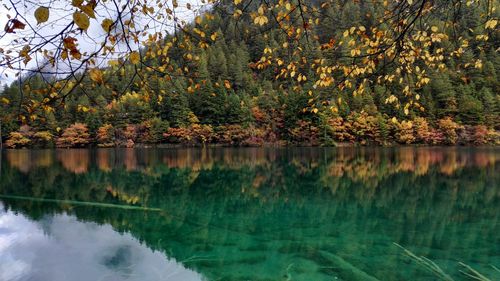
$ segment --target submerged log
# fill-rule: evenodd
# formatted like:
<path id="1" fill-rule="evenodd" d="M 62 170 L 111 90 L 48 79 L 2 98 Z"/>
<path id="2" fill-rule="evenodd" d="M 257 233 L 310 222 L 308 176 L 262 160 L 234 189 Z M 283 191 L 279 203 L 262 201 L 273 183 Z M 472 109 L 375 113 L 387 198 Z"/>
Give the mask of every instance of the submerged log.
<path id="1" fill-rule="evenodd" d="M 334 265 L 335 265 L 335 269 L 343 279 L 354 281 L 381 281 L 375 277 L 370 275 L 359 268 L 353 265 L 339 256 L 329 252 L 321 250 L 319 250 L 318 253 L 323 258 L 329 261 Z"/>
<path id="2" fill-rule="evenodd" d="M 97 207 L 112 208 L 116 208 L 132 210 L 150 211 L 159 212 L 163 210 L 157 208 L 152 208 L 137 206 L 124 205 L 104 203 L 90 202 L 83 201 L 65 200 L 51 199 L 31 197 L 20 196 L 8 195 L 0 195 L 0 199 L 1 198 L 16 200 L 24 200 L 38 202 L 42 202 L 53 203 L 73 205 L 88 206 Z"/>

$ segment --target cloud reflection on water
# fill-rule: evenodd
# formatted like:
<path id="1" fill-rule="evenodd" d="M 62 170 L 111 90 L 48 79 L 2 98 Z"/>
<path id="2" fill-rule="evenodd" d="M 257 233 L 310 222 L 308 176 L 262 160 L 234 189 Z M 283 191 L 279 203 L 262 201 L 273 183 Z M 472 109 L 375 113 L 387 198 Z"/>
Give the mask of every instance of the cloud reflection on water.
<path id="1" fill-rule="evenodd" d="M 65 214 L 61 215 L 47 216 L 41 220 L 35 222 L 11 211 L 5 211 L 2 204 L 0 214 L 0 280 L 5 281 L 37 280 L 42 281 L 80 281 L 94 280 L 98 281 L 131 280 L 181 280 L 192 281 L 205 280 L 200 274 L 185 268 L 179 263 L 172 259 L 167 258 L 163 253 L 152 250 L 127 233 L 121 234 L 113 230 L 110 225 L 102 225 L 78 221 L 76 217 Z"/>

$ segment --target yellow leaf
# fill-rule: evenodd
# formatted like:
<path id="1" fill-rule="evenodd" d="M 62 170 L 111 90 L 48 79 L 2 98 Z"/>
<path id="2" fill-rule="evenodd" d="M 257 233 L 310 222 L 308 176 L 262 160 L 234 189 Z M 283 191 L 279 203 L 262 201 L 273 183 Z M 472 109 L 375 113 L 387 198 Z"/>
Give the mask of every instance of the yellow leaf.
<path id="1" fill-rule="evenodd" d="M 395 117 L 394 116 L 391 120 L 392 123 L 397 123 L 397 118 Z"/>
<path id="2" fill-rule="evenodd" d="M 240 9 L 236 9 L 234 12 L 233 17 L 236 18 L 240 17 L 242 15 L 242 11 Z"/>
<path id="3" fill-rule="evenodd" d="M 202 22 L 202 18 L 200 16 L 196 16 L 195 19 L 195 23 L 201 25 Z"/>
<path id="4" fill-rule="evenodd" d="M 496 26 L 498 22 L 496 19 L 491 19 L 487 21 L 485 25 L 485 28 L 488 29 L 495 29 Z"/>
<path id="5" fill-rule="evenodd" d="M 432 26 L 431 29 L 432 32 L 437 32 L 438 31 L 438 27 L 436 26 Z"/>
<path id="6" fill-rule="evenodd" d="M 113 24 L 113 21 L 110 19 L 107 18 L 102 21 L 101 26 L 106 32 L 109 32 L 110 31 Z"/>
<path id="7" fill-rule="evenodd" d="M 45 7 L 40 7 L 36 9 L 34 15 L 37 21 L 37 24 L 39 24 L 47 21 L 49 17 L 49 9 Z"/>
<path id="8" fill-rule="evenodd" d="M 95 14 L 92 6 L 88 4 L 87 5 L 81 6 L 81 8 L 80 9 L 86 14 L 90 17 L 95 19 Z"/>
<path id="9" fill-rule="evenodd" d="M 237 5 L 238 5 L 243 1 L 241 0 L 234 0 L 234 4 Z"/>
<path id="10" fill-rule="evenodd" d="M 404 114 L 407 115 L 409 114 L 409 109 L 407 108 L 404 109 Z"/>
<path id="11" fill-rule="evenodd" d="M 77 26 L 83 30 L 87 30 L 89 26 L 89 18 L 86 14 L 79 12 L 74 12 L 73 15 L 73 20 Z"/>
<path id="12" fill-rule="evenodd" d="M 89 71 L 89 75 L 91 80 L 99 84 L 102 84 L 104 82 L 103 77 L 102 71 L 97 68 L 94 68 Z"/>
<path id="13" fill-rule="evenodd" d="M 89 111 L 89 108 L 85 106 L 79 105 L 78 108 L 78 110 L 83 112 L 85 113 Z"/>
<path id="14" fill-rule="evenodd" d="M 117 60 L 109 60 L 108 63 L 109 66 L 115 67 L 119 65 L 119 61 Z"/>
<path id="15" fill-rule="evenodd" d="M 264 25 L 268 23 L 268 18 L 266 16 L 262 15 L 255 17 L 254 22 L 255 24 L 263 26 Z"/>
<path id="16" fill-rule="evenodd" d="M 129 56 L 130 62 L 134 64 L 138 64 L 140 61 L 140 56 L 138 52 L 137 51 L 133 51 Z"/>
<path id="17" fill-rule="evenodd" d="M 210 36 L 211 40 L 216 41 L 217 36 L 217 32 L 214 33 Z"/>
<path id="18" fill-rule="evenodd" d="M 231 85 L 229 81 L 228 80 L 224 80 L 224 84 L 225 88 L 230 89 L 231 87 Z"/>
<path id="19" fill-rule="evenodd" d="M 475 68 L 477 69 L 481 69 L 483 65 L 481 60 L 477 60 L 474 65 Z"/>
<path id="20" fill-rule="evenodd" d="M 1 103 L 8 104 L 10 103 L 10 100 L 4 97 L 2 97 L 1 101 L 3 102 Z"/>
<path id="21" fill-rule="evenodd" d="M 23 57 L 24 59 L 24 63 L 26 64 L 32 59 L 29 53 L 31 51 L 31 47 L 29 45 L 25 45 L 21 50 L 19 53 L 20 57 Z"/>
<path id="22" fill-rule="evenodd" d="M 312 111 L 316 114 L 318 113 L 318 109 L 316 108 L 315 107 Z"/>
<path id="23" fill-rule="evenodd" d="M 79 7 L 83 2 L 83 0 L 72 0 L 72 5 L 76 7 Z"/>

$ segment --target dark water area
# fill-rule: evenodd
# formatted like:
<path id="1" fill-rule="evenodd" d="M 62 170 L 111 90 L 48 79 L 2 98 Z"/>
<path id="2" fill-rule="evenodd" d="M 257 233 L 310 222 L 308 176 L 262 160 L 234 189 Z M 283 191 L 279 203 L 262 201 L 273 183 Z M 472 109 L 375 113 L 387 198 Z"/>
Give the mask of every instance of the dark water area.
<path id="1" fill-rule="evenodd" d="M 405 147 L 401 148 L 260 148 L 166 149 L 3 150 L 0 169 L 0 281 L 117 280 L 474 280 L 462 272 L 473 274 L 471 268 L 492 280 L 500 279 L 500 148 L 426 148 Z"/>

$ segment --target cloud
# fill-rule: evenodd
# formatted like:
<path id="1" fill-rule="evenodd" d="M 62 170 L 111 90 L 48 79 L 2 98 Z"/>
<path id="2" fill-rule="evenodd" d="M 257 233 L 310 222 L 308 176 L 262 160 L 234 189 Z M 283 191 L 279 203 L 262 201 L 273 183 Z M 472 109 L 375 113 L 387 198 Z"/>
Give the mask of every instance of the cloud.
<path id="1" fill-rule="evenodd" d="M 9 211 L 5 212 L 0 211 L 0 280 L 7 281 L 30 280 L 72 281 L 103 280 L 139 280 L 144 281 L 179 280 L 192 281 L 205 280 L 200 274 L 185 268 L 174 260 L 167 257 L 162 253 L 153 251 L 128 234 L 121 234 L 114 231 L 111 226 L 80 222 L 74 216 L 66 215 L 49 216 L 39 221 L 32 221 L 21 215 L 17 215 Z"/>

